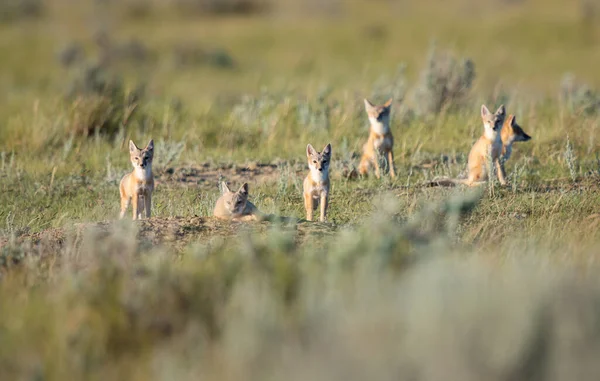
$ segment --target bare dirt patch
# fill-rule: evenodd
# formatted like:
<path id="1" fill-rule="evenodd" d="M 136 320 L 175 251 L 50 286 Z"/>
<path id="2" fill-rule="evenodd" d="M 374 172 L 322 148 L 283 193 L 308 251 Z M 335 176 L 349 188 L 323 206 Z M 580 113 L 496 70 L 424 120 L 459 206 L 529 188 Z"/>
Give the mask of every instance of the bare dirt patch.
<path id="1" fill-rule="evenodd" d="M 156 178 L 157 183 L 178 186 L 191 186 L 205 188 L 214 188 L 218 183 L 221 178 L 230 183 L 240 184 L 245 182 L 254 183 L 252 184 L 275 182 L 280 179 L 283 171 L 287 173 L 300 174 L 304 171 L 304 166 L 296 163 L 283 162 L 273 163 L 262 163 L 252 162 L 243 165 L 229 164 L 217 165 L 209 163 L 204 163 L 193 165 L 167 168 L 157 173 Z"/>
<path id="2" fill-rule="evenodd" d="M 241 184 L 245 182 L 252 184 L 274 183 L 282 180 L 287 176 L 295 176 L 302 177 L 306 176 L 308 169 L 305 161 L 275 161 L 268 163 L 251 162 L 244 164 L 214 164 L 208 162 L 177 167 L 171 167 L 158 171 L 155 175 L 156 183 L 171 186 L 210 188 L 215 188 L 221 179 L 233 184 Z M 331 178 L 357 178 L 357 174 L 352 164 L 345 162 L 339 162 L 337 167 L 332 170 Z"/>

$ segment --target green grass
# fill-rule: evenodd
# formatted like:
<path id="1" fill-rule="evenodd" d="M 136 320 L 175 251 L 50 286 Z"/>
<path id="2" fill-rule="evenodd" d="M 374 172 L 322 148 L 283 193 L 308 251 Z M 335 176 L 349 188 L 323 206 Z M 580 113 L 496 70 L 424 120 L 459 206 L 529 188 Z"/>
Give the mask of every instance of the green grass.
<path id="1" fill-rule="evenodd" d="M 407 2 L 340 1 L 339 15 L 329 16 L 317 9 L 283 2 L 266 15 L 183 15 L 166 2 L 155 1 L 142 18 L 131 17 L 129 2 L 102 7 L 93 2 L 44 2 L 41 15 L 0 24 L 0 380 L 60 380 L 331 379 L 588 380 L 597 375 L 598 253 L 600 246 L 600 160 L 597 153 L 600 125 L 599 22 L 586 24 L 579 5 L 569 1 L 476 2 L 468 0 Z M 457 177 L 465 168 L 469 149 L 482 132 L 478 110 L 483 102 L 495 110 L 503 102 L 533 140 L 516 144 L 507 167 L 510 186 L 489 185 L 477 190 L 423 186 L 437 176 Z M 431 115 L 415 115 L 417 91 L 433 40 L 439 51 L 475 62 L 476 80 L 464 97 Z M 404 98 L 394 103 L 392 124 L 397 179 L 346 178 L 358 162 L 368 131 L 362 98 L 382 102 L 393 94 Z M 142 145 L 152 137 L 156 144 L 154 170 L 159 179 L 153 198 L 153 219 L 143 222 L 115 221 L 119 211 L 118 181 L 130 169 L 127 148 L 129 138 Z M 326 224 L 305 222 L 301 183 L 306 173 L 305 145 L 321 147 L 330 142 L 333 150 L 329 219 Z M 211 219 L 220 174 L 235 187 L 248 180 L 252 202 L 264 213 L 296 218 L 298 222 L 238 224 Z M 123 85 L 124 92 L 82 92 L 66 97 L 84 68 L 100 59 L 93 36 L 104 27 L 116 49 L 102 69 Z M 75 122 L 109 109 L 111 128 L 82 137 Z M 86 60 L 66 69 L 57 58 L 61 49 L 75 41 L 86 51 Z M 146 88 L 129 120 L 122 111 L 124 95 L 141 84 Z M 147 48 L 150 59 L 134 61 L 122 44 L 134 38 Z M 194 53 L 196 47 L 206 54 L 194 64 L 176 65 L 178 48 Z M 571 71 L 580 87 L 567 99 L 561 97 L 561 81 Z M 242 171 L 257 164 L 278 164 L 274 174 Z M 224 51 L 234 62 L 233 68 L 218 62 L 214 51 Z M 107 97 L 102 109 L 84 103 L 93 97 Z M 197 177 L 186 183 L 177 178 L 194 169 Z"/>

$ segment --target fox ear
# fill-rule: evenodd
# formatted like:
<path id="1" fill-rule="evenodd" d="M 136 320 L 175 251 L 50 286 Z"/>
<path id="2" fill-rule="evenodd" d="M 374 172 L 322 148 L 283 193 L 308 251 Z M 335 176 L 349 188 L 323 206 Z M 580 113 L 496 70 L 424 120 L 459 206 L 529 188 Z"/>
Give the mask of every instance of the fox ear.
<path id="1" fill-rule="evenodd" d="M 221 184 L 221 191 L 223 194 L 226 193 L 231 192 L 226 182 L 224 181 L 222 181 Z"/>
<path id="2" fill-rule="evenodd" d="M 135 152 L 139 149 L 131 139 L 129 142 L 129 149 L 131 153 Z"/>
<path id="3" fill-rule="evenodd" d="M 154 147 L 154 143 L 152 138 L 148 144 L 145 149 L 148 150 L 153 151 Z"/>
<path id="4" fill-rule="evenodd" d="M 237 192 L 245 196 L 248 195 L 249 187 L 247 183 L 244 183 L 240 188 Z"/>
<path id="5" fill-rule="evenodd" d="M 390 99 L 387 99 L 389 100 L 385 102 L 383 106 L 386 108 L 390 108 L 392 104 L 393 100 L 391 97 Z"/>
<path id="6" fill-rule="evenodd" d="M 514 126 L 516 123 L 516 116 L 514 115 L 509 115 L 508 120 L 510 126 Z"/>
<path id="7" fill-rule="evenodd" d="M 368 112 L 372 111 L 375 107 L 375 105 L 371 103 L 368 99 L 365 98 L 364 101 L 366 111 Z"/>
<path id="8" fill-rule="evenodd" d="M 501 105 L 497 110 L 495 114 L 499 116 L 504 116 L 505 114 L 505 106 L 503 105 Z"/>
<path id="9" fill-rule="evenodd" d="M 481 108 L 481 116 L 484 117 L 488 117 L 490 115 L 490 111 L 488 109 L 485 105 L 482 105 Z"/>
<path id="10" fill-rule="evenodd" d="M 327 156 L 331 155 L 331 145 L 330 143 L 328 144 L 324 147 L 323 151 L 322 151 L 324 155 L 329 155 Z"/>
<path id="11" fill-rule="evenodd" d="M 316 152 L 312 145 L 310 144 L 308 144 L 307 147 L 307 156 L 311 156 L 316 154 Z"/>

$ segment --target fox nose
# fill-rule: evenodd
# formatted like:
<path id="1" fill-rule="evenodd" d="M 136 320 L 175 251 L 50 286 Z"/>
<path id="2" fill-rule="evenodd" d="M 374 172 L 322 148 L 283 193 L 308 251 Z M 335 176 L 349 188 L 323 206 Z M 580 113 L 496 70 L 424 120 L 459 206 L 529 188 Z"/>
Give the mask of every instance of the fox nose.
<path id="1" fill-rule="evenodd" d="M 324 169 L 321 167 L 317 169 L 320 171 L 321 171 Z"/>

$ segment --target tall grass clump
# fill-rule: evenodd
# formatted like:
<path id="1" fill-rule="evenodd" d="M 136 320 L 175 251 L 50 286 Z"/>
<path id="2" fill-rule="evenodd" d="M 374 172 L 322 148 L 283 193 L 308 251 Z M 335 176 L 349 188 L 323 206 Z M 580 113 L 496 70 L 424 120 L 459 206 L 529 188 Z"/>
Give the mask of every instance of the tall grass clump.
<path id="1" fill-rule="evenodd" d="M 107 69 L 100 65 L 91 65 L 83 68 L 71 83 L 66 99 L 70 103 L 69 110 L 70 118 L 67 126 L 67 132 L 74 135 L 87 136 L 96 134 L 108 136 L 113 136 L 133 123 L 140 123 L 143 119 L 143 112 L 140 110 L 144 95 L 144 86 L 138 86 L 132 89 L 126 88 L 124 81 L 116 75 L 110 73 Z"/>
<path id="2" fill-rule="evenodd" d="M 212 15 L 227 14 L 249 15 L 263 13 L 269 9 L 271 5 L 271 0 L 171 0 L 172 4 L 182 12 L 189 14 L 208 14 Z"/>
<path id="3" fill-rule="evenodd" d="M 430 48 L 425 66 L 420 74 L 418 82 L 414 91 L 414 110 L 416 115 L 422 117 L 429 117 L 437 115 L 444 109 L 461 106 L 468 96 L 475 78 L 475 65 L 470 59 L 466 58 L 458 59 L 453 53 L 449 52 L 439 51 L 436 45 L 432 44 Z"/>
<path id="4" fill-rule="evenodd" d="M 560 87 L 560 98 L 562 103 L 566 106 L 570 113 L 577 115 L 585 115 L 587 116 L 599 114 L 600 110 L 600 91 L 597 90 L 586 84 L 579 83 L 573 74 L 568 73 L 563 76 Z"/>
<path id="5" fill-rule="evenodd" d="M 564 154 L 564 158 L 572 181 L 575 182 L 577 178 L 578 174 L 578 167 L 577 160 L 574 148 L 568 135 L 567 136 Z"/>
<path id="6" fill-rule="evenodd" d="M 0 22 L 15 22 L 20 20 L 40 17 L 43 13 L 45 8 L 42 0 L 3 0 L 0 4 Z"/>

